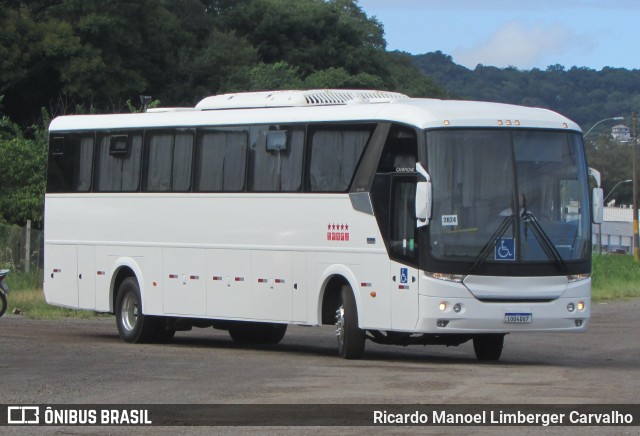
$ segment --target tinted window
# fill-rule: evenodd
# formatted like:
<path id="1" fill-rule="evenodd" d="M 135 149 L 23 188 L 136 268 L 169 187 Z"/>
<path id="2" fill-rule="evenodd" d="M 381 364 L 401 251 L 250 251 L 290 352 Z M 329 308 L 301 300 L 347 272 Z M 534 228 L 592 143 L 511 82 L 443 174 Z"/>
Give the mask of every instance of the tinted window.
<path id="1" fill-rule="evenodd" d="M 347 190 L 351 182 L 355 170 L 371 133 L 371 129 L 333 129 L 314 130 L 311 135 L 310 180 L 310 190 L 316 192 L 342 192 Z"/>
<path id="2" fill-rule="evenodd" d="M 181 132 L 176 134 L 170 133 L 148 133 L 147 138 L 146 161 L 145 190 L 162 192 L 171 191 L 186 191 L 190 189 L 191 177 L 191 167 L 193 151 L 193 135 L 189 132 Z"/>
<path id="3" fill-rule="evenodd" d="M 252 151 L 251 190 L 267 192 L 288 191 L 299 191 L 301 187 L 304 149 L 304 129 L 299 127 L 287 128 L 282 126 L 280 130 L 270 130 L 265 126 L 252 129 L 251 153 Z"/>
<path id="4" fill-rule="evenodd" d="M 50 140 L 50 147 L 48 164 L 47 185 L 47 192 L 86 192 L 90 190 L 94 147 L 94 139 L 93 135 L 68 135 L 64 136 L 53 136 Z"/>
<path id="5" fill-rule="evenodd" d="M 133 192 L 139 189 L 141 155 L 142 155 L 142 134 L 134 134 L 124 135 L 120 134 L 118 135 L 107 135 L 99 137 L 98 144 L 96 170 L 95 186 L 97 191 L 106 192 Z"/>
<path id="6" fill-rule="evenodd" d="M 244 187 L 246 164 L 246 155 L 248 139 L 247 131 L 207 131 L 199 134 L 197 145 L 197 155 L 195 187 L 197 191 L 211 192 L 220 191 L 241 191 Z"/>

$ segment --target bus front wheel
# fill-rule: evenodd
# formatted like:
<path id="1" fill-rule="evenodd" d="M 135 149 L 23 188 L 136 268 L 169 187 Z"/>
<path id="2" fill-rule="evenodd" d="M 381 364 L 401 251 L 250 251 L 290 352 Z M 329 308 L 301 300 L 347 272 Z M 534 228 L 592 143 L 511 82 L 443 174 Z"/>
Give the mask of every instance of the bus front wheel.
<path id="1" fill-rule="evenodd" d="M 336 333 L 338 345 L 338 351 L 340 356 L 345 359 L 357 359 L 361 358 L 364 352 L 366 336 L 365 331 L 358 327 L 358 319 L 357 308 L 354 296 L 350 286 L 344 285 L 341 290 L 338 309 L 336 312 Z"/>
<path id="2" fill-rule="evenodd" d="M 495 361 L 499 360 L 502 352 L 504 341 L 504 334 L 485 334 L 483 335 L 478 335 L 473 338 L 473 346 L 477 359 L 481 361 Z"/>
<path id="3" fill-rule="evenodd" d="M 133 343 L 148 342 L 154 339 L 156 335 L 158 326 L 157 319 L 153 317 L 145 316 L 142 311 L 141 297 L 138 282 L 134 277 L 127 277 L 121 284 L 118 291 L 115 308 L 115 312 L 118 330 L 121 338 L 126 342 Z"/>

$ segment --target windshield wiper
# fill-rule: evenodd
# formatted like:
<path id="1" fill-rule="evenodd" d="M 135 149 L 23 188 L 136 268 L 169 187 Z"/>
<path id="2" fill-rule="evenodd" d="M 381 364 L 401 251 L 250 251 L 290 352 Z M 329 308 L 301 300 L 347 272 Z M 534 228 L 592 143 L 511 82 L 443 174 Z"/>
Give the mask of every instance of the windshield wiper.
<path id="1" fill-rule="evenodd" d="M 521 215 L 526 227 L 530 224 L 534 235 L 536 239 L 540 244 L 542 249 L 548 258 L 556 263 L 558 267 L 561 271 L 566 271 L 566 265 L 560 254 L 542 227 L 533 213 L 525 209 Z M 497 229 L 482 248 L 470 270 L 472 272 L 477 270 L 486 260 L 498 241 L 513 224 L 516 218 L 515 214 L 506 217 Z M 525 236 L 527 231 L 525 226 Z"/>
<path id="2" fill-rule="evenodd" d="M 504 219 L 498 228 L 483 247 L 477 256 L 475 261 L 470 270 L 471 272 L 475 271 L 484 263 L 491 252 L 495 246 L 499 238 L 501 238 L 510 226 L 512 226 L 514 221 L 516 217 L 512 214 Z"/>
<path id="3" fill-rule="evenodd" d="M 566 265 L 558 251 L 546 233 L 540 225 L 536 217 L 529 210 L 523 210 L 522 217 L 526 227 L 529 223 L 530 224 L 534 234 L 548 258 L 555 261 L 561 271 L 566 271 Z M 526 228 L 525 229 L 525 236 L 526 234 Z"/>

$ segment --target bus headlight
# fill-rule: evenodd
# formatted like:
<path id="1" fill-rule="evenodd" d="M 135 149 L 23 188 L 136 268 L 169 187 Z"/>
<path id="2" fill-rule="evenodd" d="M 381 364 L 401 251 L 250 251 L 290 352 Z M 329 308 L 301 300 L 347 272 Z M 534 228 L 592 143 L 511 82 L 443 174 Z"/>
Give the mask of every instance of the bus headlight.
<path id="1" fill-rule="evenodd" d="M 569 283 L 572 283 L 578 281 L 589 279 L 591 276 L 591 274 L 576 274 L 574 275 L 568 275 L 567 278 Z"/>
<path id="2" fill-rule="evenodd" d="M 465 275 L 451 274 L 439 273 L 425 272 L 426 277 L 427 277 L 439 280 L 454 282 L 458 283 L 462 283 L 463 281 L 466 276 Z"/>
<path id="3" fill-rule="evenodd" d="M 583 301 L 579 301 L 577 305 L 578 312 L 579 311 L 583 311 L 585 308 L 585 303 Z"/>
<path id="4" fill-rule="evenodd" d="M 448 303 L 444 301 L 442 302 L 440 302 L 439 307 L 440 311 L 445 311 L 447 309 L 448 305 Z"/>
<path id="5" fill-rule="evenodd" d="M 453 307 L 453 309 L 455 313 L 460 313 L 462 309 L 462 305 L 460 303 L 456 303 Z"/>
<path id="6" fill-rule="evenodd" d="M 575 307 L 574 303 L 569 303 L 567 306 L 567 310 L 570 312 L 574 312 L 575 308 Z"/>

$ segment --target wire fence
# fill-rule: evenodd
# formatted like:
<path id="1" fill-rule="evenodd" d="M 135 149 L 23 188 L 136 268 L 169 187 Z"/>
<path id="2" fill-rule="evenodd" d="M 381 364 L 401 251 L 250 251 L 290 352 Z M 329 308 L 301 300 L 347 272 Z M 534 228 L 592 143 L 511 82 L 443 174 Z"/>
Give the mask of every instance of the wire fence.
<path id="1" fill-rule="evenodd" d="M 0 268 L 6 268 L 16 272 L 29 273 L 42 271 L 44 263 L 44 235 L 42 230 L 33 229 L 28 225 L 24 227 L 4 225 L 0 224 Z"/>

